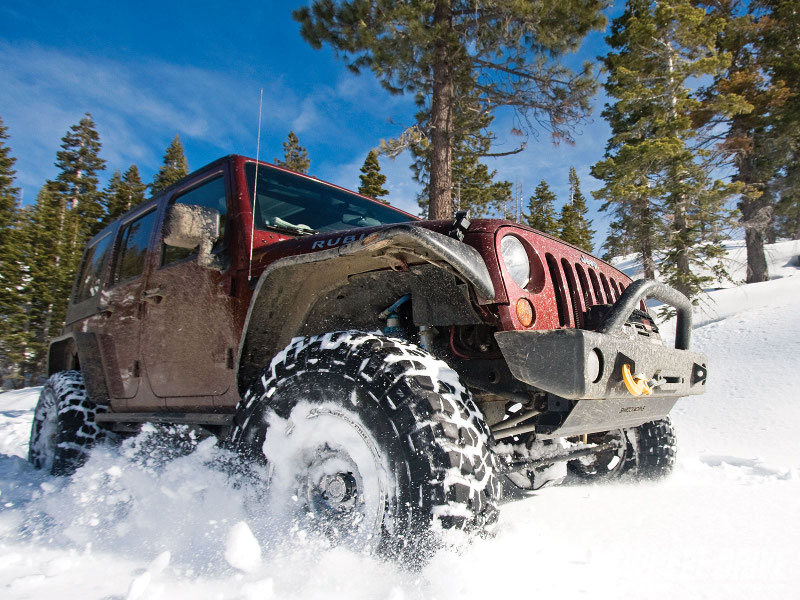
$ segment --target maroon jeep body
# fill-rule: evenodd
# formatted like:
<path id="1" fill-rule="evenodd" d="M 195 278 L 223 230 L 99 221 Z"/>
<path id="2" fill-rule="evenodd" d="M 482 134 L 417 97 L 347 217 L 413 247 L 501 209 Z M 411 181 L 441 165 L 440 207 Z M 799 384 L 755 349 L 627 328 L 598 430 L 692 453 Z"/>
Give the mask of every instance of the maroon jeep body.
<path id="1" fill-rule="evenodd" d="M 98 430 L 135 431 L 142 422 L 187 424 L 249 449 L 269 463 L 270 418 L 290 419 L 303 401 L 338 404 L 341 416 L 350 398 L 371 398 L 381 406 L 380 415 L 356 402 L 330 428 L 332 438 L 341 420 L 356 428 L 373 454 L 388 457 L 378 470 L 392 471 L 396 459 L 406 474 L 387 479 L 389 488 L 415 488 L 396 493 L 397 506 L 418 494 L 413 515 L 393 508 L 393 523 L 439 520 L 445 528 L 488 524 L 502 485 L 532 490 L 552 480 L 555 463 L 568 466 L 575 476 L 608 476 L 633 471 L 646 476 L 667 473 L 675 457 L 667 414 L 679 397 L 703 392 L 706 378 L 705 358 L 688 351 L 692 309 L 684 297 L 660 283 L 632 279 L 603 261 L 541 232 L 504 220 L 423 221 L 387 205 L 310 177 L 239 156 L 229 156 L 210 164 L 110 224 L 89 242 L 71 299 L 63 335 L 51 343 L 49 362 L 51 403 L 63 404 L 64 373 L 70 373 L 73 393 L 80 385 Z M 339 452 L 336 439 L 322 440 L 310 464 L 326 475 L 302 478 L 309 493 L 336 514 L 365 513 L 367 484 L 358 467 L 331 469 L 327 452 Z M 665 345 L 644 306 L 646 296 L 674 306 L 678 314 L 676 342 Z M 39 459 L 36 422 L 31 444 L 32 461 L 69 471 L 68 458 Z M 409 399 L 390 399 L 403 386 Z M 343 449 L 339 463 L 355 460 Z M 42 408 L 38 421 L 55 418 Z M 441 482 L 429 490 L 424 478 Z"/>

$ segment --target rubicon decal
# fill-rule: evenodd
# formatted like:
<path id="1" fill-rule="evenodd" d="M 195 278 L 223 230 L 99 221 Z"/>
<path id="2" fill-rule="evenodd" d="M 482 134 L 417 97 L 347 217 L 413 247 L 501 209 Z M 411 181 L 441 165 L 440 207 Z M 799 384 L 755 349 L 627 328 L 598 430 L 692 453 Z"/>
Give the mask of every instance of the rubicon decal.
<path id="1" fill-rule="evenodd" d="M 352 243 L 363 239 L 366 235 L 366 232 L 359 235 L 353 235 L 341 236 L 333 238 L 333 237 L 326 240 L 321 240 L 313 242 L 311 249 L 323 249 L 327 247 L 335 247 L 340 245 Z"/>

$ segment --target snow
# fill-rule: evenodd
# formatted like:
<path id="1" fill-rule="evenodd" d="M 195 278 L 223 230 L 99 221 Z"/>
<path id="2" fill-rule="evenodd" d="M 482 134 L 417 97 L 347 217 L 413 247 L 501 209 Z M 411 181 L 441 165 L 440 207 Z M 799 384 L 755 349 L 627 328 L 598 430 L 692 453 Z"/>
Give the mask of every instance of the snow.
<path id="1" fill-rule="evenodd" d="M 644 484 L 570 485 L 547 488 L 503 507 L 496 537 L 474 542 L 461 552 L 441 551 L 421 572 L 412 573 L 357 551 L 325 547 L 312 540 L 289 534 L 274 540 L 248 502 L 247 489 L 231 485 L 224 466 L 229 455 L 212 441 L 151 427 L 119 449 L 98 448 L 71 479 L 58 479 L 33 470 L 24 459 L 38 388 L 0 394 L 0 597 L 9 600 L 28 598 L 93 599 L 341 599 L 440 600 L 524 594 L 537 597 L 590 598 L 795 598 L 800 581 L 797 564 L 800 547 L 800 447 L 795 429 L 800 423 L 800 270 L 788 262 L 800 249 L 786 242 L 770 248 L 772 281 L 710 292 L 706 303 L 696 310 L 693 347 L 709 356 L 709 393 L 680 401 L 672 414 L 678 434 L 678 459 L 675 474 L 664 482 Z"/>

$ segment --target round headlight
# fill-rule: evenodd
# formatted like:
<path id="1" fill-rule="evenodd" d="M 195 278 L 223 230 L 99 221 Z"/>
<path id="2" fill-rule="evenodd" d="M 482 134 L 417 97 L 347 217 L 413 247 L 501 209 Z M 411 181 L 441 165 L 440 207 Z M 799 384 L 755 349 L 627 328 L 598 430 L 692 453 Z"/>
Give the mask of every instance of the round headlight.
<path id="1" fill-rule="evenodd" d="M 521 241 L 517 237 L 510 235 L 506 235 L 501 241 L 500 247 L 503 260 L 510 275 L 514 282 L 522 288 L 526 287 L 530 280 L 530 265 L 528 255 Z"/>

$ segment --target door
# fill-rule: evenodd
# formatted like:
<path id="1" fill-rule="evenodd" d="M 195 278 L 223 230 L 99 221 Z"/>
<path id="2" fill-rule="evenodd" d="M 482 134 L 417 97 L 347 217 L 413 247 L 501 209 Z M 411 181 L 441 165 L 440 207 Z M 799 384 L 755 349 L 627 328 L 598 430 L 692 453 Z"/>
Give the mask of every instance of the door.
<path id="1" fill-rule="evenodd" d="M 141 316 L 141 296 L 145 281 L 149 243 L 153 232 L 157 214 L 156 206 L 152 205 L 133 215 L 120 225 L 116 241 L 108 287 L 100 296 L 100 309 L 105 316 L 105 325 L 101 343 L 111 396 L 115 398 L 132 398 L 137 394 L 141 373 L 139 356 Z"/>
<path id="2" fill-rule="evenodd" d="M 153 393 L 160 398 L 190 398 L 219 396 L 234 387 L 233 364 L 236 343 L 230 269 L 226 272 L 198 266 L 196 251 L 166 246 L 161 242 L 159 263 L 150 276 L 144 296 L 147 301 L 143 326 L 142 351 L 146 374 Z M 228 251 L 228 236 L 225 228 L 228 204 L 227 183 L 223 172 L 217 172 L 187 189 L 176 192 L 169 204 L 181 203 L 214 208 L 220 212 L 220 237 L 213 250 L 224 261 Z M 167 402 L 167 406 L 186 407 L 193 405 L 192 400 Z M 197 405 L 205 405 L 208 401 L 202 400 Z"/>

